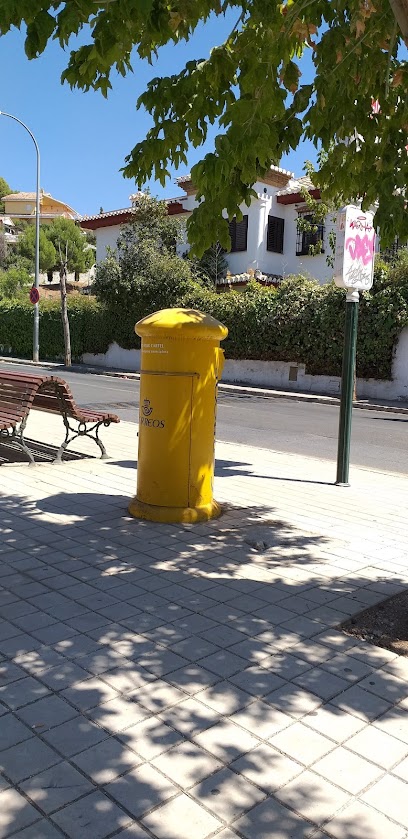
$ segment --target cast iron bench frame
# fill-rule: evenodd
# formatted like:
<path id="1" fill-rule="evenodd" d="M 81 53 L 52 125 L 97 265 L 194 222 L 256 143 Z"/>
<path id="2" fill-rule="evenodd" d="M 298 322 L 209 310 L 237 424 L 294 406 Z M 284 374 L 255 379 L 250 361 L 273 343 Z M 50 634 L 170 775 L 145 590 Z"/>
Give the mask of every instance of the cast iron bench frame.
<path id="1" fill-rule="evenodd" d="M 118 415 L 87 409 L 77 406 L 68 384 L 61 378 L 47 375 L 29 374 L 12 371 L 8 372 L 0 371 L 0 438 L 14 443 L 21 448 L 28 457 L 31 465 L 36 462 L 24 439 L 24 434 L 30 410 L 35 409 L 61 414 L 65 428 L 65 438 L 58 450 L 54 463 L 61 463 L 63 455 L 67 448 L 76 438 L 86 436 L 93 440 L 99 447 L 102 459 L 106 459 L 108 455 L 99 435 L 100 426 L 108 427 L 112 422 L 116 423 L 120 421 Z M 72 421 L 77 424 L 74 428 Z"/>

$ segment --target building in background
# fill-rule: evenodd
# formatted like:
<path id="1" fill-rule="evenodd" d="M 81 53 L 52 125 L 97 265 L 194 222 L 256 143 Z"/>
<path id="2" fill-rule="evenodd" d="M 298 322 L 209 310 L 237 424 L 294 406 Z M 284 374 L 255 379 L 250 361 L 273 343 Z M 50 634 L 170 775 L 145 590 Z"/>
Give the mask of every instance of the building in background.
<path id="1" fill-rule="evenodd" d="M 320 191 L 316 189 L 308 177 L 295 178 L 292 172 L 272 166 L 263 179 L 256 182 L 253 187 L 257 197 L 253 199 L 249 207 L 242 205 L 243 220 L 232 219 L 229 223 L 232 250 L 226 255 L 229 271 L 224 287 L 245 285 L 249 278 L 254 275 L 263 282 L 276 284 L 288 275 L 302 273 L 310 275 L 321 283 L 330 281 L 333 273 L 326 260 L 330 229 L 335 225 L 330 215 L 315 233 L 298 232 L 297 221 L 300 215 L 310 217 L 310 212 L 303 197 L 302 188 L 306 187 L 313 198 L 320 200 Z M 123 226 L 130 221 L 137 207 L 137 194 L 130 196 L 131 207 L 81 218 L 81 226 L 85 229 L 94 230 L 96 235 L 96 262 L 100 262 L 106 257 L 107 247 L 114 249 Z M 169 214 L 188 217 L 197 204 L 195 187 L 189 174 L 178 178 L 176 182 L 184 194 L 167 201 Z M 309 252 L 310 245 L 322 240 L 321 254 L 312 257 Z"/>
<path id="2" fill-rule="evenodd" d="M 22 221 L 35 223 L 36 207 L 36 192 L 18 192 L 5 195 L 2 200 L 5 206 L 5 215 L 16 222 Z M 79 214 L 66 203 L 57 199 L 41 190 L 40 195 L 40 224 L 49 223 L 55 219 L 61 217 L 67 218 L 75 221 L 80 219 Z"/>

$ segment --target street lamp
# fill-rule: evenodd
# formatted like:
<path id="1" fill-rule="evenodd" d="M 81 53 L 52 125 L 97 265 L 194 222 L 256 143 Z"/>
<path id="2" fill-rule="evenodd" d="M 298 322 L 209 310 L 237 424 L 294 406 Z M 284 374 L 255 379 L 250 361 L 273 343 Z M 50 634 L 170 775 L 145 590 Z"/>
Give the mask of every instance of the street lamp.
<path id="1" fill-rule="evenodd" d="M 37 159 L 36 174 L 36 206 L 35 229 L 35 278 L 34 285 L 37 290 L 39 289 L 39 244 L 40 222 L 40 154 L 38 144 L 33 134 L 26 124 L 16 117 L 8 113 L 0 111 L 0 116 L 9 117 L 21 125 L 29 134 L 35 146 Z M 33 342 L 33 361 L 38 363 L 39 359 L 39 305 L 37 301 L 34 306 L 34 319 Z"/>

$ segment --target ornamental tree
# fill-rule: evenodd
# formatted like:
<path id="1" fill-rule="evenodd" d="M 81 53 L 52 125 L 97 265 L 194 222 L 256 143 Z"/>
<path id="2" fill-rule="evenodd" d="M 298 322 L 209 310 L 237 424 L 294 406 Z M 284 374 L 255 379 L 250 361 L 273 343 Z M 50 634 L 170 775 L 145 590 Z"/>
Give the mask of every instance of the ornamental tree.
<path id="1" fill-rule="evenodd" d="M 191 174 L 200 204 L 188 221 L 189 237 L 199 255 L 216 240 L 229 249 L 228 225 L 222 214 L 239 217 L 239 204 L 251 202 L 253 183 L 306 137 L 328 155 L 315 175 L 325 200 L 341 203 L 362 199 L 364 209 L 377 202 L 376 221 L 385 245 L 396 235 L 408 239 L 408 218 L 405 192 L 408 173 L 408 102 L 406 97 L 408 66 L 404 44 L 408 44 L 408 0 L 240 0 L 41 0 L 3 0 L 0 7 L 0 32 L 4 34 L 13 26 L 27 25 L 25 47 L 28 58 L 36 58 L 53 38 L 65 49 L 71 36 L 84 30 L 89 42 L 72 51 L 62 78 L 75 88 L 99 90 L 107 96 L 112 70 L 123 75 L 132 70 L 131 53 L 151 62 L 162 45 L 188 40 L 200 22 L 237 10 L 237 21 L 225 42 L 215 45 L 210 54 L 188 62 L 179 74 L 152 79 L 137 103 L 151 114 L 154 126 L 127 156 L 123 174 L 136 180 L 139 187 L 152 176 L 163 184 L 171 166 L 186 166 L 189 146 L 200 147 L 207 137 L 209 123 L 219 125 L 214 151 L 193 167 Z M 302 56 L 310 49 L 315 73 L 310 81 L 302 79 Z"/>

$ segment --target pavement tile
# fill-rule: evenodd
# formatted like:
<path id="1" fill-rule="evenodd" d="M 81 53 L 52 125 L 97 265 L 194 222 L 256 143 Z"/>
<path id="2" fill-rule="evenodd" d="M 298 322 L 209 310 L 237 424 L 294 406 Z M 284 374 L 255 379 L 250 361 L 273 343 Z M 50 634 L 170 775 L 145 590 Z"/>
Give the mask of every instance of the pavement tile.
<path id="1" fill-rule="evenodd" d="M 40 733 L 77 716 L 77 711 L 63 699 L 55 695 L 51 694 L 18 710 L 18 716 L 32 729 Z"/>
<path id="2" fill-rule="evenodd" d="M 101 679 L 95 676 L 83 681 L 77 682 L 71 687 L 61 692 L 60 697 L 63 697 L 81 711 L 86 711 L 104 703 L 118 696 L 117 691 Z"/>
<path id="3" fill-rule="evenodd" d="M 405 839 L 406 834 L 405 829 L 390 821 L 375 810 L 360 801 L 353 801 L 342 810 L 331 820 L 325 826 L 326 830 L 336 839 L 342 839 L 349 835 L 356 839 L 391 839 Z"/>
<path id="4" fill-rule="evenodd" d="M 3 687 L 27 676 L 27 674 L 24 669 L 11 662 L 4 661 L 0 663 L 0 686 Z"/>
<path id="5" fill-rule="evenodd" d="M 144 719 L 148 716 L 147 710 L 140 705 L 137 700 L 132 699 L 128 696 L 117 696 L 87 712 L 87 717 L 101 726 L 111 733 L 116 733 L 125 729 Z"/>
<path id="6" fill-rule="evenodd" d="M 74 683 L 85 679 L 89 677 L 89 673 L 77 664 L 66 661 L 66 663 L 60 665 L 52 668 L 41 674 L 41 680 L 50 688 L 56 691 L 62 690 Z"/>
<path id="7" fill-rule="evenodd" d="M 38 821 L 26 828 L 18 831 L 18 839 L 61 839 L 64 834 L 54 825 L 44 819 Z"/>
<path id="8" fill-rule="evenodd" d="M 285 784 L 304 771 L 304 767 L 296 761 L 283 754 L 271 745 L 263 743 L 232 762 L 230 768 L 246 777 L 258 786 L 270 794 Z"/>
<path id="9" fill-rule="evenodd" d="M 151 834 L 146 832 L 139 824 L 134 821 L 131 825 L 118 833 L 115 834 L 115 839 L 151 839 Z"/>
<path id="10" fill-rule="evenodd" d="M 246 729 L 256 736 L 263 739 L 268 739 L 281 730 L 292 724 L 292 718 L 278 709 L 272 707 L 261 700 L 256 700 L 245 708 L 239 711 L 231 716 L 231 721 Z"/>
<path id="11" fill-rule="evenodd" d="M 206 656 L 218 651 L 219 647 L 207 640 L 199 636 L 193 635 L 177 642 L 171 647 L 172 651 L 190 661 L 195 662 Z"/>
<path id="12" fill-rule="evenodd" d="M 306 818 L 318 825 L 330 818 L 348 802 L 350 796 L 310 770 L 305 770 L 303 773 L 278 790 L 274 794 L 284 803 Z"/>
<path id="13" fill-rule="evenodd" d="M 19 782 L 52 766 L 60 762 L 61 758 L 54 750 L 37 738 L 33 737 L 0 753 L 0 770 L 9 778 L 14 782 Z"/>
<path id="14" fill-rule="evenodd" d="M 48 814 L 73 801 L 93 789 L 91 783 L 66 762 L 62 762 L 52 768 L 32 777 L 21 784 L 21 788 L 34 803 L 40 806 L 43 811 Z"/>
<path id="15" fill-rule="evenodd" d="M 0 791 L 0 839 L 7 837 L 12 833 L 18 832 L 19 836 L 21 830 L 34 822 L 38 822 L 41 817 L 39 811 L 29 804 L 25 798 L 16 790 L 11 788 L 6 790 Z M 33 839 L 37 834 L 33 833 Z"/>
<path id="16" fill-rule="evenodd" d="M 53 819 L 56 823 L 66 834 L 71 839 L 93 839 L 102 839 L 122 827 L 131 822 L 130 818 L 122 809 L 117 806 L 101 791 L 96 791 L 69 805 L 53 815 Z"/>
<path id="17" fill-rule="evenodd" d="M 153 716 L 125 730 L 118 733 L 117 739 L 133 750 L 145 760 L 150 760 L 166 751 L 184 739 L 181 733 L 166 725 L 159 717 Z"/>
<path id="18" fill-rule="evenodd" d="M 97 784 L 106 784 L 137 766 L 142 762 L 141 758 L 116 739 L 111 737 L 93 746 L 74 756 L 72 760 L 77 766 Z"/>
<path id="19" fill-rule="evenodd" d="M 243 658 L 227 650 L 218 650 L 218 651 L 200 660 L 200 665 L 207 670 L 216 674 L 223 679 L 230 677 L 243 669 L 247 665 L 247 661 Z"/>
<path id="20" fill-rule="evenodd" d="M 287 684 L 283 678 L 272 671 L 265 668 L 259 664 L 248 668 L 245 661 L 241 671 L 230 677 L 230 681 L 248 693 L 259 698 Z"/>
<path id="21" fill-rule="evenodd" d="M 366 721 L 373 721 L 389 709 L 392 703 L 374 694 L 362 689 L 359 685 L 354 685 L 347 690 L 332 699 L 331 703 L 343 711 L 357 716 Z"/>
<path id="22" fill-rule="evenodd" d="M 190 790 L 191 795 L 206 806 L 215 816 L 229 823 L 265 798 L 265 793 L 255 786 L 241 775 L 235 773 L 228 768 L 224 768 L 199 783 Z"/>
<path id="23" fill-rule="evenodd" d="M 205 839 L 221 826 L 221 822 L 184 794 L 181 794 L 144 817 L 143 821 L 146 825 L 158 839 L 196 839 Z"/>
<path id="24" fill-rule="evenodd" d="M 164 722 L 177 730 L 186 736 L 191 737 L 195 734 L 213 725 L 218 721 L 220 714 L 213 709 L 207 706 L 194 697 L 190 697 L 176 705 L 161 712 L 160 717 Z"/>
<path id="25" fill-rule="evenodd" d="M 407 757 L 392 769 L 392 774 L 407 782 L 408 784 L 408 757 Z"/>
<path id="26" fill-rule="evenodd" d="M 178 788 L 153 767 L 147 764 L 142 764 L 124 775 L 107 784 L 105 788 L 108 794 L 131 813 L 134 817 L 139 818 L 150 810 L 174 796 L 179 792 Z"/>
<path id="27" fill-rule="evenodd" d="M 365 720 L 350 714 L 346 714 L 339 708 L 334 705 L 329 703 L 312 711 L 302 718 L 302 723 L 315 730 L 325 735 L 337 743 L 342 743 L 350 738 L 357 732 L 366 727 L 367 723 Z"/>
<path id="28" fill-rule="evenodd" d="M 254 748 L 259 742 L 258 738 L 234 724 L 231 720 L 223 719 L 214 726 L 195 736 L 194 738 L 197 743 L 219 758 L 225 763 L 230 763 L 230 761 L 242 754 Z"/>
<path id="29" fill-rule="evenodd" d="M 220 761 L 213 756 L 209 754 L 195 743 L 187 741 L 176 745 L 167 751 L 152 760 L 152 764 L 164 774 L 185 789 L 189 788 L 195 783 L 213 773 L 222 766 Z"/>
<path id="30" fill-rule="evenodd" d="M 189 664 L 167 675 L 167 679 L 175 685 L 181 688 L 188 694 L 193 695 L 207 687 L 214 684 L 220 680 L 220 675 L 202 667 L 201 660 L 198 664 L 190 662 Z"/>
<path id="31" fill-rule="evenodd" d="M 408 696 L 408 684 L 405 678 L 399 678 L 381 669 L 362 680 L 359 684 L 360 687 L 382 698 L 390 701 L 390 703 L 398 703 L 403 700 Z"/>
<path id="32" fill-rule="evenodd" d="M 197 699 L 217 711 L 218 713 L 228 715 L 246 706 L 250 703 L 254 701 L 254 697 L 234 684 L 227 680 L 223 680 L 197 694 Z"/>
<path id="33" fill-rule="evenodd" d="M 187 698 L 187 693 L 167 681 L 158 678 L 157 680 L 125 695 L 125 698 L 137 703 L 152 712 L 157 713 L 165 709 L 175 705 Z"/>
<path id="34" fill-rule="evenodd" d="M 6 685 L 0 688 L 0 700 L 9 708 L 16 710 L 50 693 L 49 689 L 39 681 L 31 676 L 27 677 Z"/>
<path id="35" fill-rule="evenodd" d="M 312 667 L 312 665 L 301 658 L 297 658 L 295 655 L 278 653 L 274 651 L 272 654 L 262 658 L 259 662 L 261 666 L 269 670 L 275 674 L 281 677 L 285 680 L 289 681 L 304 673 Z"/>
<path id="36" fill-rule="evenodd" d="M 330 699 L 345 690 L 349 685 L 348 681 L 328 672 L 321 668 L 312 668 L 294 678 L 293 682 L 325 700 Z"/>
<path id="37" fill-rule="evenodd" d="M 389 775 L 381 779 L 366 792 L 361 797 L 364 802 L 399 824 L 401 824 L 407 831 L 408 827 L 407 786 L 400 778 L 396 778 Z"/>
<path id="38" fill-rule="evenodd" d="M 228 619 L 225 611 L 228 607 L 223 604 L 222 609 L 223 611 L 220 616 L 221 623 L 217 626 L 213 625 L 210 629 L 200 631 L 200 635 L 208 641 L 224 649 L 247 639 L 243 632 L 239 631 L 238 627 L 230 626 L 227 622 Z"/>
<path id="39" fill-rule="evenodd" d="M 292 811 L 288 809 L 275 799 L 271 797 L 260 803 L 234 823 L 234 827 L 247 839 L 306 839 L 312 828 L 311 824 Z"/>
<path id="40" fill-rule="evenodd" d="M 383 774 L 383 770 L 359 756 L 352 753 L 346 748 L 339 746 L 326 756 L 314 763 L 313 770 L 335 784 L 351 794 L 357 795 L 376 780 Z"/>
<path id="41" fill-rule="evenodd" d="M 0 725 L 0 751 L 8 748 L 28 739 L 33 736 L 33 732 L 11 713 L 10 713 L 3 716 Z"/>
<path id="42" fill-rule="evenodd" d="M 107 737 L 107 733 L 91 721 L 82 716 L 78 716 L 73 719 L 66 722 L 50 730 L 43 733 L 43 737 L 56 749 L 66 756 L 70 757 L 86 749 Z"/>
<path id="43" fill-rule="evenodd" d="M 296 718 L 300 718 L 319 707 L 322 703 L 322 700 L 314 694 L 304 690 L 291 683 L 290 683 L 268 694 L 264 697 L 264 701 L 269 703 L 275 708 L 280 709 L 285 712 Z"/>
<path id="44" fill-rule="evenodd" d="M 387 733 L 401 740 L 405 743 L 408 743 L 408 735 L 407 710 L 400 706 L 391 707 L 385 714 L 374 720 L 374 726 Z"/>
<path id="45" fill-rule="evenodd" d="M 408 745 L 386 733 L 381 731 L 373 726 L 368 726 L 347 741 L 347 748 L 381 767 L 385 769 L 389 769 L 408 755 Z M 393 773 L 397 772 L 394 768 Z"/>
<path id="46" fill-rule="evenodd" d="M 308 766 L 333 750 L 334 746 L 333 742 L 326 737 L 311 729 L 306 726 L 301 722 L 296 722 L 291 725 L 270 738 L 271 745 L 293 758 Z"/>
<path id="47" fill-rule="evenodd" d="M 11 658 L 13 658 L 18 655 L 35 650 L 42 646 L 42 642 L 38 639 L 26 633 L 22 633 L 17 636 L 2 641 L 1 644 L 2 653 Z"/>
<path id="48" fill-rule="evenodd" d="M 372 673 L 372 667 L 356 659 L 350 655 L 340 654 L 341 655 L 336 655 L 328 661 L 322 662 L 321 667 L 331 673 L 349 682 L 355 682 Z"/>

